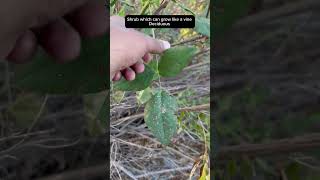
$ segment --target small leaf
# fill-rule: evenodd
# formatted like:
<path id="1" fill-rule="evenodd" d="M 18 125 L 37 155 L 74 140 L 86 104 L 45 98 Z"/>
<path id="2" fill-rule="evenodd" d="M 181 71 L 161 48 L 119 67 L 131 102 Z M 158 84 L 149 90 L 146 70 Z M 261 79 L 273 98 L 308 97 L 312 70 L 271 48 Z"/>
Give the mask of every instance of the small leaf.
<path id="1" fill-rule="evenodd" d="M 135 79 L 132 81 L 128 81 L 124 79 L 120 80 L 120 81 L 115 83 L 113 87 L 117 90 L 126 91 L 140 91 L 146 89 L 152 83 L 153 77 L 155 73 L 148 65 L 145 65 L 145 69 L 143 73 L 137 74 Z"/>
<path id="2" fill-rule="evenodd" d="M 210 175 L 206 172 L 208 171 L 209 173 L 208 165 L 209 164 L 205 163 L 204 164 L 202 167 L 202 171 L 201 171 L 199 180 L 209 180 L 210 179 Z"/>
<path id="3" fill-rule="evenodd" d="M 13 119 L 18 127 L 21 128 L 25 128 L 29 127 L 36 118 L 41 108 L 41 106 L 44 100 L 44 98 L 38 95 L 34 94 L 19 94 L 17 97 L 16 101 L 11 104 L 8 108 L 8 112 L 11 118 L 10 120 Z M 46 109 L 43 110 L 46 111 Z"/>
<path id="4" fill-rule="evenodd" d="M 159 70 L 159 74 L 164 77 L 173 77 L 179 74 L 189 63 L 193 56 L 197 50 L 195 47 L 191 47 L 182 46 L 178 47 L 174 47 L 169 49 L 165 51 L 160 60 L 158 68 Z"/>
<path id="5" fill-rule="evenodd" d="M 152 132 L 153 134 L 161 143 L 166 145 L 170 143 L 171 139 L 174 135 L 176 133 L 177 127 L 177 119 L 175 115 L 175 112 L 177 108 L 177 106 L 175 98 L 171 97 L 166 91 L 165 91 L 160 90 L 156 91 L 152 97 L 147 103 L 145 107 L 145 121 L 148 127 Z"/>
<path id="6" fill-rule="evenodd" d="M 202 17 L 197 17 L 195 21 L 195 31 L 199 33 L 208 37 L 210 37 L 210 20 L 208 18 Z"/>
<path id="7" fill-rule="evenodd" d="M 106 96 L 106 92 L 102 92 L 102 93 L 91 94 L 83 96 L 84 104 L 84 109 L 87 116 L 86 118 L 87 124 L 87 128 L 90 135 L 94 137 L 94 136 L 98 136 L 103 134 L 104 133 L 107 126 L 106 123 L 108 118 L 107 114 L 108 110 L 107 109 Z"/>
<path id="8" fill-rule="evenodd" d="M 107 59 L 107 37 L 104 36 L 99 38 L 87 40 L 82 43 L 82 50 L 79 57 L 71 62 L 63 64 L 54 62 L 52 58 L 43 51 L 39 52 L 33 61 L 25 65 L 20 65 L 17 73 L 16 86 L 20 88 L 43 93 L 64 94 L 83 94 L 100 92 L 106 90 L 109 79 L 107 71 L 108 67 Z"/>
<path id="9" fill-rule="evenodd" d="M 151 88 L 147 87 L 149 88 L 144 89 L 146 90 L 140 91 L 137 93 L 137 99 L 140 104 L 144 104 L 145 103 L 150 99 L 152 95 L 152 91 Z"/>
<path id="10" fill-rule="evenodd" d="M 107 120 L 109 120 L 109 112 L 108 112 L 110 108 L 109 107 L 109 99 L 110 98 L 106 97 L 104 102 L 101 107 L 97 116 L 96 115 L 96 120 L 101 124 L 103 128 L 107 128 Z"/>

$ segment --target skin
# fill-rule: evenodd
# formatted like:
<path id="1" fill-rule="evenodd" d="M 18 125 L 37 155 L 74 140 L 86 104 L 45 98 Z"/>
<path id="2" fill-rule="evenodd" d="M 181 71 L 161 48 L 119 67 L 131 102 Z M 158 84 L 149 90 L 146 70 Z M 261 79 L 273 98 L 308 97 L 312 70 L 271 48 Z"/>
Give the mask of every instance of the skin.
<path id="1" fill-rule="evenodd" d="M 81 44 L 81 38 L 101 36 L 107 32 L 109 28 L 108 19 L 104 0 L 97 0 L 93 1 L 87 0 L 30 0 L 26 1 L 14 0 L 2 0 L 0 8 L 0 20 L 1 24 L 0 33 L 0 59 L 4 59 L 16 63 L 24 63 L 32 59 L 38 47 L 40 46 L 59 63 L 64 63 L 73 60 L 80 54 Z M 144 68 L 142 61 L 148 62 L 151 58 L 150 53 L 161 53 L 168 47 L 168 43 L 153 39 L 142 34 L 132 29 L 125 29 L 124 24 L 124 19 L 117 17 L 111 17 L 110 22 L 110 33 L 111 39 L 110 56 L 110 76 L 114 80 L 118 80 L 123 76 L 128 80 L 134 80 L 135 74 L 143 72 Z"/>
<path id="2" fill-rule="evenodd" d="M 147 63 L 152 59 L 151 53 L 161 53 L 166 49 L 170 48 L 170 44 L 166 41 L 160 40 L 155 39 L 148 36 L 133 29 L 126 28 L 124 18 L 117 16 L 113 16 L 110 20 L 110 60 L 110 77 L 113 77 L 113 80 L 116 81 L 120 79 L 122 74 L 127 80 L 132 80 L 136 77 L 136 73 L 140 73 L 144 71 L 144 62 Z"/>

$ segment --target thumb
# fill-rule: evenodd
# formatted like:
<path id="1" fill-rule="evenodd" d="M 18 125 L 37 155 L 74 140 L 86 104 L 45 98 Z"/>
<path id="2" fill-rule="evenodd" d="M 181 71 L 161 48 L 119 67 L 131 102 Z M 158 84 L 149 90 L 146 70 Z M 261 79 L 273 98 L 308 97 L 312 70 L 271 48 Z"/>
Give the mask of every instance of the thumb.
<path id="1" fill-rule="evenodd" d="M 158 54 L 161 53 L 166 50 L 170 48 L 171 46 L 169 42 L 168 41 L 160 40 L 149 37 L 148 36 L 146 41 L 147 45 L 147 51 L 150 53 L 154 53 Z"/>

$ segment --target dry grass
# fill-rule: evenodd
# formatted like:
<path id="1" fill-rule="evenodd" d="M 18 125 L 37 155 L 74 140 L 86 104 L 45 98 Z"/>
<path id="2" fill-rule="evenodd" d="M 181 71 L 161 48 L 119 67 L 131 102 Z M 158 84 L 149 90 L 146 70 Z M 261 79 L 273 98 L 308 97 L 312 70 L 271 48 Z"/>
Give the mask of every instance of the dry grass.
<path id="1" fill-rule="evenodd" d="M 124 121 L 119 121 L 120 117 L 126 117 L 143 112 L 143 107 L 140 107 L 136 101 L 135 93 L 126 93 L 120 103 L 112 102 L 111 133 L 111 179 L 184 179 L 188 178 L 194 163 L 204 152 L 204 143 L 197 138 L 184 131 L 174 137 L 173 143 L 166 147 L 161 145 L 153 136 L 147 128 L 142 118 L 131 118 Z M 172 95 L 176 95 L 181 92 L 187 89 L 193 89 L 196 93 L 194 97 L 189 97 L 191 100 L 200 97 L 209 97 L 210 89 L 210 78 L 208 61 L 203 60 L 209 56 L 209 51 L 195 57 L 194 64 L 185 69 L 183 73 L 176 78 L 170 79 L 161 79 L 161 86 L 169 91 Z M 156 87 L 159 85 L 157 81 L 154 85 Z"/>

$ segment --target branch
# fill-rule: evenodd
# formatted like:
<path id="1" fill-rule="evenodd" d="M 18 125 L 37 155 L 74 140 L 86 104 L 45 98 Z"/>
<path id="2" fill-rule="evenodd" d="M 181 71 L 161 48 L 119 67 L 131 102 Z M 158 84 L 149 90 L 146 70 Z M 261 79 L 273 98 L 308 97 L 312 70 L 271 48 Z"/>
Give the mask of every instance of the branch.
<path id="1" fill-rule="evenodd" d="M 181 108 L 177 111 L 182 112 L 193 112 L 205 110 L 210 109 L 210 104 L 202 104 L 204 105 L 200 105 L 189 107 Z"/>
<path id="2" fill-rule="evenodd" d="M 189 107 L 181 108 L 177 111 L 181 112 L 183 111 L 186 112 L 195 112 L 199 111 L 206 110 L 210 109 L 210 104 L 202 104 L 204 105 L 200 105 Z M 114 123 L 115 124 L 133 119 L 142 118 L 144 117 L 144 113 L 141 113 L 137 114 L 130 116 L 122 118 L 119 119 L 112 123 Z"/>
<path id="3" fill-rule="evenodd" d="M 313 148 L 320 147 L 320 133 L 310 134 L 296 137 L 277 140 L 268 143 L 254 144 L 247 144 L 231 146 L 223 147 L 220 148 L 217 153 L 217 159 L 222 160 L 230 159 L 235 158 L 240 158 L 244 155 L 253 157 L 260 156 L 267 156 L 275 154 L 290 153 L 302 151 Z"/>
<path id="4" fill-rule="evenodd" d="M 162 10 L 166 8 L 170 0 L 163 0 L 158 8 L 153 14 L 154 15 L 159 15 Z"/>
<path id="5" fill-rule="evenodd" d="M 176 43 L 172 44 L 172 46 L 175 46 L 188 43 L 202 39 L 208 38 L 205 36 L 199 35 L 201 36 L 197 36 L 183 41 Z"/>

